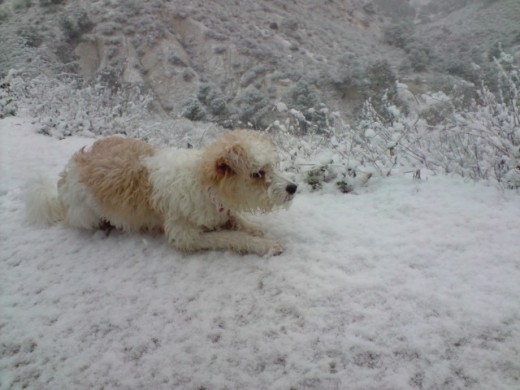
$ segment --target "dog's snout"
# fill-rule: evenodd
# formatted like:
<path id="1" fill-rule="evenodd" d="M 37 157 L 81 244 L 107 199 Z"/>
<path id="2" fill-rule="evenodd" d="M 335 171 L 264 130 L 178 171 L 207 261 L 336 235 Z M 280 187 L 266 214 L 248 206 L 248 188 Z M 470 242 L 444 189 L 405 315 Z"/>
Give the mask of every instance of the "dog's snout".
<path id="1" fill-rule="evenodd" d="M 292 183 L 286 186 L 286 190 L 290 195 L 291 193 L 291 195 L 295 193 L 297 189 L 297 185 Z"/>

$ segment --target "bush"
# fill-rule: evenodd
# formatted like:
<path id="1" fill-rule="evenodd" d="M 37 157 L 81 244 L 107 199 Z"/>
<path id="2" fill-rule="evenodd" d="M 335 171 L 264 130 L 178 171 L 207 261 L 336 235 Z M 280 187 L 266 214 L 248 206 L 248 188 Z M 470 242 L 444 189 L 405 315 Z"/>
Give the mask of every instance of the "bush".
<path id="1" fill-rule="evenodd" d="M 300 80 L 291 88 L 289 90 L 286 96 L 287 103 L 289 108 L 292 108 L 305 114 L 309 109 L 318 107 L 319 100 L 314 90 L 309 86 L 307 82 Z"/>
<path id="2" fill-rule="evenodd" d="M 35 48 L 40 46 L 43 42 L 43 38 L 34 27 L 30 26 L 26 26 L 28 27 L 23 27 L 17 30 L 18 35 L 24 39 L 26 45 L 29 47 Z"/>
<path id="3" fill-rule="evenodd" d="M 362 64 L 352 57 L 347 56 L 342 59 L 339 64 L 339 68 L 332 76 L 332 84 L 337 91 L 341 93 L 343 98 L 348 95 L 353 101 L 354 113 L 359 114 L 365 101 L 370 100 L 372 105 L 382 117 L 391 120 L 391 116 L 385 111 L 385 105 L 384 101 L 389 101 L 395 104 L 401 104 L 397 98 L 396 75 L 389 62 L 385 60 L 379 60 L 366 64 Z"/>
<path id="4" fill-rule="evenodd" d="M 39 3 L 41 7 L 45 7 L 62 4 L 66 1 L 64 0 L 39 0 Z"/>
<path id="5" fill-rule="evenodd" d="M 425 120 L 428 125 L 434 126 L 443 123 L 446 119 L 450 117 L 453 112 L 453 107 L 450 101 L 439 101 L 427 107 L 420 112 L 419 117 Z"/>
<path id="6" fill-rule="evenodd" d="M 214 116 L 218 118 L 226 115 L 228 111 L 225 99 L 223 94 L 215 87 L 208 84 L 202 84 L 199 88 L 197 95 L 198 100 L 204 104 L 209 112 Z"/>
<path id="7" fill-rule="evenodd" d="M 269 103 L 266 97 L 259 91 L 252 87 L 249 87 L 238 96 L 237 103 L 239 111 L 239 120 L 246 124 L 250 124 L 255 128 L 263 128 L 267 126 L 268 122 L 266 117 L 269 110 Z"/>
<path id="8" fill-rule="evenodd" d="M 488 60 L 492 62 L 496 57 L 496 59 L 500 58 L 503 51 L 502 44 L 501 42 L 496 42 L 488 49 L 487 54 L 487 56 Z"/>
<path id="9" fill-rule="evenodd" d="M 43 73 L 33 78 L 25 76 L 11 77 L 11 88 L 16 98 L 40 124 L 40 132 L 46 134 L 61 138 L 74 134 L 93 135 L 105 135 L 119 133 L 138 136 L 139 124 L 148 117 L 149 104 L 151 100 L 150 96 L 143 94 L 139 88 L 127 85 L 115 90 L 99 83 L 84 85 L 81 79 L 66 74 L 64 79 L 50 78 Z"/>
<path id="10" fill-rule="evenodd" d="M 61 30 L 67 41 L 72 41 L 78 38 L 79 38 L 80 34 L 78 29 L 74 22 L 73 22 L 69 17 L 65 16 L 60 19 L 59 24 Z"/>
<path id="11" fill-rule="evenodd" d="M 216 87 L 206 83 L 200 85 L 196 96 L 189 99 L 184 103 L 181 113 L 182 117 L 195 121 L 213 121 L 225 126 L 226 127 L 230 127 L 229 111 L 224 96 Z"/>
<path id="12" fill-rule="evenodd" d="M 360 94 L 364 101 L 370 100 L 372 106 L 381 118 L 382 118 L 386 121 L 392 121 L 392 115 L 385 108 L 389 105 L 386 103 L 396 103 L 397 99 L 397 89 L 396 84 L 397 78 L 390 64 L 385 60 L 381 60 L 373 63 L 367 67 L 364 77 L 360 86 Z"/>
<path id="13" fill-rule="evenodd" d="M 303 133 L 307 133 L 311 132 L 316 133 L 324 133 L 334 119 L 329 114 L 329 112 L 320 101 L 314 89 L 309 86 L 307 82 L 301 80 L 291 88 L 286 95 L 287 107 L 300 115 L 293 115 L 299 122 L 299 128 Z"/>
<path id="14" fill-rule="evenodd" d="M 383 177 L 390 175 L 398 165 L 418 178 L 422 168 L 436 173 L 455 174 L 471 179 L 490 181 L 506 188 L 520 189 L 520 81 L 516 67 L 507 62 L 513 68 L 503 68 L 498 60 L 495 65 L 495 72 L 501 74 L 504 81 L 500 93 L 494 94 L 484 86 L 479 89 L 477 98 L 467 106 L 456 104 L 456 98 L 439 93 L 428 96 L 423 95 L 419 101 L 422 106 L 419 117 L 405 115 L 387 100 L 381 99 L 381 109 L 393 115 L 391 122 L 382 117 L 370 101 L 365 101 L 360 119 L 350 127 L 339 118 L 328 126 L 324 133 L 302 132 L 303 115 L 295 110 L 288 112 L 295 118 L 275 121 L 269 128 L 281 149 L 286 169 L 312 190 L 349 192 L 361 182 L 362 177 L 369 178 L 372 171 Z M 355 172 L 364 173 L 356 178 Z"/>
<path id="15" fill-rule="evenodd" d="M 435 14 L 437 13 L 448 14 L 456 10 L 460 9 L 464 7 L 469 3 L 474 0 L 432 0 L 422 7 L 421 13 L 428 14 Z"/>
<path id="16" fill-rule="evenodd" d="M 191 98 L 184 104 L 181 112 L 181 116 L 185 118 L 189 119 L 193 121 L 201 121 L 206 119 L 206 112 L 203 106 L 200 101 L 196 98 Z"/>
<path id="17" fill-rule="evenodd" d="M 395 83 L 397 79 L 395 74 L 390 64 L 385 60 L 376 61 L 366 64 L 359 64 L 357 61 L 353 60 L 349 63 L 342 62 L 340 65 L 342 69 L 334 76 L 333 83 L 336 88 L 345 94 L 351 89 L 357 91 L 356 95 L 364 102 L 368 99 L 379 99 L 385 92 L 389 92 L 393 96 L 396 92 Z"/>
<path id="18" fill-rule="evenodd" d="M 11 14 L 10 13 L 7 9 L 1 8 L 0 9 L 0 23 L 1 23 L 8 20 Z"/>
<path id="19" fill-rule="evenodd" d="M 426 70 L 433 56 L 431 48 L 424 42 L 417 40 L 414 36 L 414 26 L 409 23 L 403 22 L 388 26 L 383 29 L 384 38 L 383 41 L 392 46 L 400 48 L 406 51 L 407 55 L 406 65 L 414 71 L 419 72 Z"/>
<path id="20" fill-rule="evenodd" d="M 477 70 L 469 59 L 463 59 L 453 58 L 446 61 L 444 65 L 444 70 L 448 75 L 456 76 L 473 83 L 478 83 L 479 76 L 478 75 Z"/>
<path id="21" fill-rule="evenodd" d="M 404 49 L 411 43 L 412 37 L 414 33 L 414 28 L 412 24 L 405 22 L 400 22 L 402 23 L 393 24 L 383 28 L 383 42 L 389 45 L 403 49 Z"/>
<path id="22" fill-rule="evenodd" d="M 461 80 L 452 76 L 447 75 L 447 76 L 440 75 L 432 80 L 431 89 L 434 91 L 439 91 L 450 97 L 454 110 L 458 110 L 460 111 L 467 110 L 476 96 L 475 85 L 464 80 Z"/>
<path id="23" fill-rule="evenodd" d="M 8 83 L 0 79 L 0 119 L 4 118 L 8 116 L 15 116 L 17 111 L 17 105 L 14 97 L 11 91 Z"/>
<path id="24" fill-rule="evenodd" d="M 433 57 L 431 49 L 425 44 L 415 41 L 406 47 L 407 55 L 407 60 L 409 61 L 411 69 L 416 72 L 420 72 L 425 71 L 428 67 Z"/>
<path id="25" fill-rule="evenodd" d="M 88 16 L 85 10 L 81 10 L 75 17 L 70 15 L 65 15 L 60 18 L 59 25 L 61 30 L 65 38 L 69 42 L 74 42 L 78 40 L 82 35 L 86 33 L 92 29 L 94 25 Z"/>
<path id="26" fill-rule="evenodd" d="M 479 102 L 475 101 L 468 111 L 462 112 L 453 116 L 450 126 L 444 131 L 439 133 L 439 141 L 444 145 L 443 150 L 444 157 L 440 162 L 447 173 L 455 172 L 461 175 L 475 179 L 494 180 L 510 188 L 519 188 L 520 170 L 520 133 L 517 128 L 520 123 L 520 116 L 518 112 L 518 104 L 509 106 L 500 102 L 486 87 L 482 87 L 479 92 Z"/>
<path id="27" fill-rule="evenodd" d="M 331 184 L 338 190 L 343 193 L 349 193 L 354 190 L 353 179 L 355 177 L 352 170 L 345 171 L 342 167 L 335 167 L 332 161 L 330 164 L 319 165 L 319 166 L 313 168 L 307 172 L 305 181 L 310 187 L 314 191 L 323 189 L 324 185 Z"/>
<path id="28" fill-rule="evenodd" d="M 361 80 L 362 80 L 365 66 L 359 62 L 359 61 L 354 55 L 346 55 L 340 58 L 337 68 L 331 75 L 332 86 L 341 93 L 343 98 L 351 91 L 358 88 Z"/>
<path id="29" fill-rule="evenodd" d="M 396 76 L 390 64 L 385 60 L 381 60 L 375 62 L 367 67 L 365 83 L 364 87 L 368 97 L 372 97 L 375 95 L 381 95 L 385 91 L 395 89 Z"/>
<path id="30" fill-rule="evenodd" d="M 13 8 L 16 10 L 21 10 L 30 8 L 32 5 L 32 0 L 18 0 L 14 2 L 13 3 Z"/>

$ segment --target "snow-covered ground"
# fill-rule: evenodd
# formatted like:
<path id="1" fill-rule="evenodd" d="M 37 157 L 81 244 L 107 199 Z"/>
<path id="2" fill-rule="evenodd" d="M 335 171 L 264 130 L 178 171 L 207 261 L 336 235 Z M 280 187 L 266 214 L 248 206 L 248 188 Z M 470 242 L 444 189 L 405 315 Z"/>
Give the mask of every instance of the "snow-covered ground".
<path id="1" fill-rule="evenodd" d="M 72 137 L 60 141 L 37 134 L 29 121 L 17 117 L 0 120 L 0 388 L 59 389 L 380 389 L 520 389 L 520 195 L 456 178 L 429 176 L 415 182 L 410 175 L 398 174 L 383 180 L 372 180 L 354 195 L 299 193 L 290 210 L 257 217 L 287 248 L 280 257 L 264 258 L 217 252 L 183 255 L 168 247 L 161 237 L 80 231 L 57 226 L 39 230 L 24 223 L 23 185 L 37 170 L 55 179 L 72 153 L 94 140 Z"/>

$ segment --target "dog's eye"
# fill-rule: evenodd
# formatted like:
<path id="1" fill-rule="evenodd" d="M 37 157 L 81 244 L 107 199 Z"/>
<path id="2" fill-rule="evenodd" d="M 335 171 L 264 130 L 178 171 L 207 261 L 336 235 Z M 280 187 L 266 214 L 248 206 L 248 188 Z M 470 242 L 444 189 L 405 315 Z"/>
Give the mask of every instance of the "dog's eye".
<path id="1" fill-rule="evenodd" d="M 261 171 L 253 172 L 251 175 L 252 178 L 256 179 L 260 179 L 264 177 L 265 175 L 265 171 L 263 170 L 259 170 Z"/>

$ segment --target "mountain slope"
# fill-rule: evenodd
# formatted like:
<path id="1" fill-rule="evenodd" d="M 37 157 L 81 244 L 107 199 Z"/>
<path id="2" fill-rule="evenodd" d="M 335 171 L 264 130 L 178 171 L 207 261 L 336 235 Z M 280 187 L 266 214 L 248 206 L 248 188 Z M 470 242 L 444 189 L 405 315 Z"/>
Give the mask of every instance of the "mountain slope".
<path id="1" fill-rule="evenodd" d="M 306 0 L 285 1 L 267 1 L 213 2 L 178 0 L 168 2 L 157 0 L 144 3 L 133 1 L 34 1 L 11 0 L 0 5 L 0 31 L 6 38 L 6 44 L 0 52 L 0 75 L 12 67 L 23 68 L 36 74 L 42 71 L 59 75 L 77 73 L 87 80 L 97 78 L 114 89 L 128 83 L 140 86 L 152 93 L 160 111 L 175 116 L 181 114 L 191 119 L 225 122 L 250 122 L 260 128 L 270 121 L 257 119 L 268 112 L 269 103 L 288 99 L 288 94 L 299 80 L 317 93 L 318 101 L 347 115 L 371 93 L 383 94 L 382 90 L 361 91 L 368 78 L 373 77 L 367 69 L 377 61 L 385 60 L 402 79 L 411 79 L 414 71 L 401 66 L 406 54 L 402 49 L 385 44 L 386 27 L 395 19 L 397 9 L 403 18 L 399 22 L 421 21 L 413 34 L 406 37 L 415 47 L 422 45 L 434 56 L 424 66 L 426 71 L 445 72 L 450 58 L 468 59 L 485 57 L 492 44 L 501 41 L 505 46 L 518 48 L 518 28 L 515 23 L 520 15 L 519 3 L 512 0 L 464 2 L 445 13 L 426 13 L 424 4 L 395 0 L 391 9 L 387 3 L 347 0 L 318 3 Z M 456 1 L 446 0 L 447 7 Z M 260 113 L 255 117 L 248 110 Z"/>

